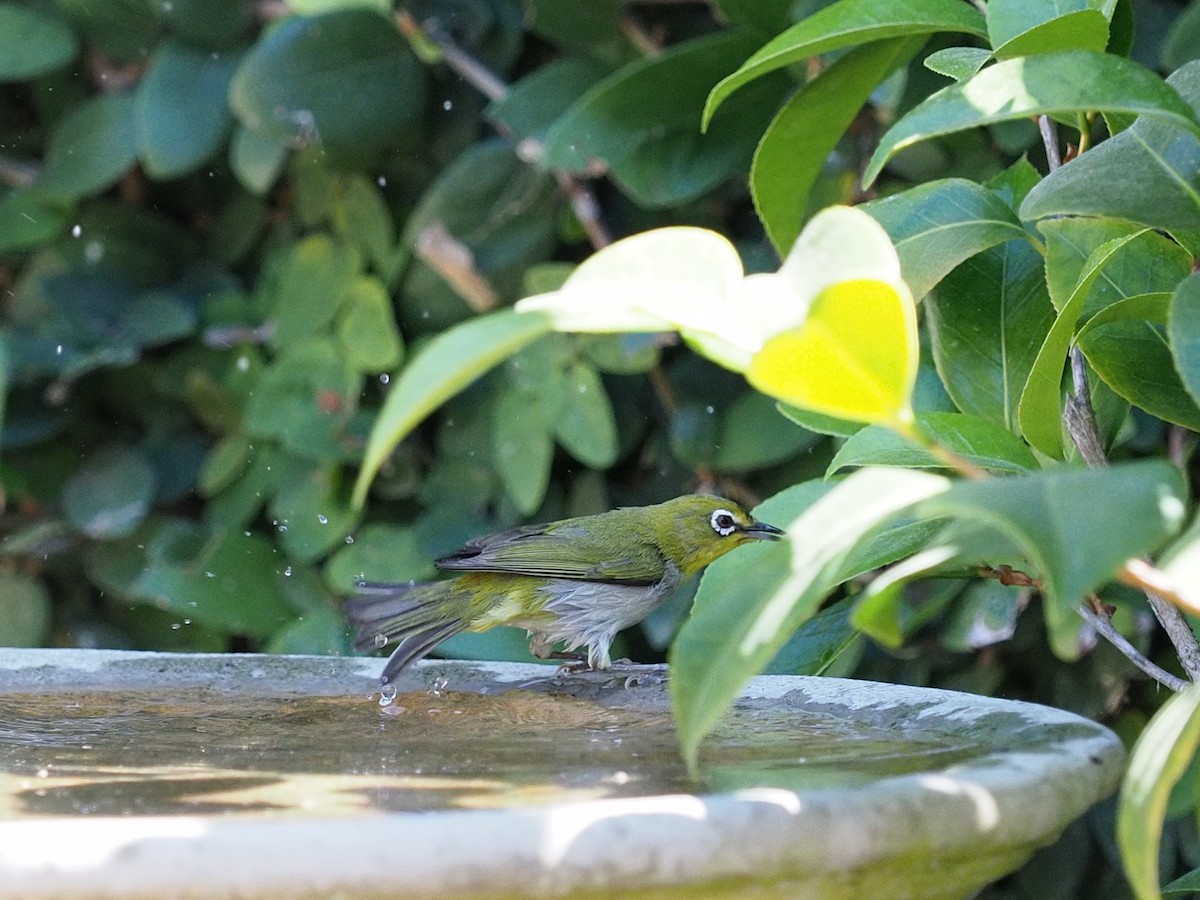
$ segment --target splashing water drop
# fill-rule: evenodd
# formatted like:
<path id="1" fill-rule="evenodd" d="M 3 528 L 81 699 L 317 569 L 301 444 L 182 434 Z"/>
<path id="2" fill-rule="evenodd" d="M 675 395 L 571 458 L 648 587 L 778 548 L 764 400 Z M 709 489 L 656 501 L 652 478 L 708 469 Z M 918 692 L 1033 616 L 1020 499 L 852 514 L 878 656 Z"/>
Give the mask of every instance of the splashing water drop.
<path id="1" fill-rule="evenodd" d="M 321 525 L 328 525 L 328 518 L 323 514 L 318 514 L 318 520 Z"/>
<path id="2" fill-rule="evenodd" d="M 388 684 L 382 687 L 380 691 L 379 705 L 382 707 L 390 706 L 397 694 L 397 690 L 394 685 Z"/>
<path id="3" fill-rule="evenodd" d="M 448 686 L 448 680 L 444 677 L 437 677 L 428 692 L 431 696 L 440 696 L 442 691 Z"/>
<path id="4" fill-rule="evenodd" d="M 388 642 L 387 638 L 385 634 L 380 633 L 375 635 L 374 639 L 374 643 L 377 648 L 381 648 L 385 646 Z"/>
<path id="5" fill-rule="evenodd" d="M 290 577 L 293 571 L 291 566 L 287 566 L 283 573 L 285 577 Z"/>

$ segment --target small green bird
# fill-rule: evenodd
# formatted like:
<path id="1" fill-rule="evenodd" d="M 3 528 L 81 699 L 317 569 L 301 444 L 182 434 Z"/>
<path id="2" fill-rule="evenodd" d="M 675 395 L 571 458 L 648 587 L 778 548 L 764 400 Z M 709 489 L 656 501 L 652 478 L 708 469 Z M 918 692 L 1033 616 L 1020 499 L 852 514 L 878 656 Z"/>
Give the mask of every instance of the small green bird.
<path id="1" fill-rule="evenodd" d="M 388 584 L 364 583 L 345 606 L 350 623 L 357 629 L 355 648 L 366 651 L 399 640 L 380 678 L 385 685 L 444 640 L 463 631 L 482 632 L 501 624 L 527 629 L 532 653 L 539 658 L 570 657 L 570 652 L 587 645 L 587 663 L 593 670 L 610 668 L 609 647 L 618 632 L 644 619 L 684 581 L 730 550 L 754 539 L 777 539 L 783 531 L 755 519 L 738 504 L 720 497 L 688 495 L 653 506 L 619 509 L 602 514 L 520 527 L 475 539 L 460 550 L 435 562 L 439 569 L 466 573 L 456 578 L 437 582 Z M 555 644 L 565 644 L 566 653 L 554 653 Z"/>

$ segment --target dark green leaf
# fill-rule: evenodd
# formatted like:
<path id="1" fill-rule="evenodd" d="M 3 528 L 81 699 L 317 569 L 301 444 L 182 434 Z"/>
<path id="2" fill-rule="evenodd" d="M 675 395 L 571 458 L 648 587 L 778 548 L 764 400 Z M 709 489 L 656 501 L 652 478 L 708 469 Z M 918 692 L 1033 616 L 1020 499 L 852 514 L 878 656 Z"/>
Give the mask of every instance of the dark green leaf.
<path id="1" fill-rule="evenodd" d="M 709 88 L 753 49 L 758 37 L 744 32 L 728 31 L 674 45 L 657 57 L 633 62 L 593 87 L 554 124 L 546 135 L 544 164 L 576 171 L 586 168 L 591 157 L 605 162 L 611 175 L 641 206 L 653 207 L 677 204 L 701 195 L 746 166 L 752 156 L 755 136 L 761 133 L 775 111 L 783 82 L 765 82 L 762 90 L 743 99 L 736 109 L 714 122 L 707 135 L 700 134 L 699 120 Z"/>
<path id="2" fill-rule="evenodd" d="M 233 432 L 220 439 L 210 450 L 199 475 L 198 488 L 202 495 L 211 496 L 220 492 L 233 483 L 249 467 L 253 452 L 253 446 L 249 438 L 239 432 Z"/>
<path id="3" fill-rule="evenodd" d="M 872 215 L 884 228 L 892 239 L 900 259 L 904 279 L 918 300 L 923 297 L 944 277 L 963 261 L 988 248 L 1009 240 L 1029 238 L 1010 206 L 994 191 L 964 179 L 946 179 L 926 183 L 890 197 L 864 204 L 860 208 Z"/>
<path id="4" fill-rule="evenodd" d="M 134 99 L 130 93 L 116 93 L 99 96 L 75 106 L 57 125 L 49 140 L 43 170 L 34 188 L 39 195 L 53 200 L 70 201 L 99 192 L 115 183 L 135 163 L 137 152 Z"/>
<path id="5" fill-rule="evenodd" d="M 1086 594 L 1111 579 L 1126 560 L 1154 550 L 1180 526 L 1184 507 L 1179 471 L 1164 461 L 1151 461 L 1090 470 L 1063 466 L 1021 476 L 957 483 L 948 491 L 922 505 L 921 510 L 929 515 L 953 515 L 988 524 L 1005 532 L 1022 547 L 1040 576 L 1046 601 L 1068 616 Z M 1091 527 L 1094 522 L 1106 522 L 1105 528 Z"/>
<path id="6" fill-rule="evenodd" d="M 294 466 L 283 479 L 269 505 L 269 511 L 279 535 L 278 541 L 292 559 L 309 562 L 342 545 L 346 536 L 356 524 L 357 515 L 339 495 L 339 473 L 336 467 L 326 465 L 308 469 Z"/>
<path id="7" fill-rule="evenodd" d="M 148 174 L 157 179 L 175 178 L 194 170 L 213 156 L 228 134 L 233 122 L 227 103 L 228 88 L 240 56 L 230 53 L 202 53 L 174 43 L 166 43 L 152 60 L 138 87 L 135 113 L 140 158 Z"/>
<path id="8" fill-rule="evenodd" d="M 569 453 L 581 462 L 594 468 L 607 468 L 615 461 L 618 451 L 618 436 L 612 407 L 603 383 L 594 367 L 584 361 L 577 361 L 566 371 L 560 408 L 552 424 L 556 438 Z"/>
<path id="9" fill-rule="evenodd" d="M 20 3 L 0 3 L 0 82 L 32 79 L 57 69 L 75 56 L 78 48 L 74 34 L 59 21 L 39 10 L 27 8 Z"/>
<path id="10" fill-rule="evenodd" d="M 987 6 L 989 41 L 998 60 L 1062 50 L 1079 49 L 1103 52 L 1108 42 L 1108 21 L 1096 3 L 1085 0 L 1068 0 L 1062 3 L 1047 4 L 1036 0 L 1000 0 Z"/>
<path id="11" fill-rule="evenodd" d="M 930 70 L 959 81 L 973 77 L 991 57 L 991 53 L 987 49 L 972 47 L 951 47 L 934 52 L 924 59 L 923 64 Z"/>
<path id="12" fill-rule="evenodd" d="M 189 522 L 173 520 L 153 523 L 137 533 L 119 541 L 95 545 L 89 549 L 86 559 L 87 571 L 97 584 L 121 598 L 149 603 L 195 621 L 229 633 L 260 637 L 269 636 L 294 617 L 280 597 L 276 576 L 284 568 L 272 544 L 257 535 L 247 535 L 239 531 L 210 530 Z"/>
<path id="13" fill-rule="evenodd" d="M 51 597 L 41 581 L 18 573 L 0 573 L 0 647 L 33 647 L 42 646 L 49 634 L 51 619 Z M 0 15 L 0 27 L 3 27 L 2 18 Z"/>
<path id="14" fill-rule="evenodd" d="M 286 140 L 250 130 L 240 125 L 235 131 L 230 150 L 230 166 L 244 187 L 254 195 L 262 195 L 271 187 L 282 169 L 290 147 Z"/>
<path id="15" fill-rule="evenodd" d="M 903 148 L 924 140 L 962 130 L 1041 114 L 1070 116 L 1092 110 L 1143 115 L 1200 137 L 1200 125 L 1192 108 L 1155 74 L 1130 60 L 1092 51 L 1072 50 L 1007 60 L 986 68 L 969 80 L 949 86 L 931 96 L 900 119 L 885 133 L 864 174 L 865 184 L 872 183 L 889 160 Z M 1032 214 L 1023 209 L 1022 216 L 1028 219 Z"/>
<path id="16" fill-rule="evenodd" d="M 149 510 L 155 491 L 155 478 L 153 469 L 143 456 L 131 450 L 120 448 L 112 448 L 91 454 L 84 465 L 64 485 L 62 499 L 64 509 L 71 522 L 87 536 L 99 539 L 118 538 L 130 533 L 142 522 Z"/>
<path id="17" fill-rule="evenodd" d="M 276 633 L 264 648 L 267 653 L 287 654 L 344 656 L 352 654 L 352 643 L 345 620 L 332 610 L 316 610 L 305 614 Z"/>
<path id="18" fill-rule="evenodd" d="M 1015 632 L 1017 619 L 1022 605 L 1022 594 L 1030 589 L 1004 585 L 994 580 L 980 580 L 970 584 L 956 604 L 940 635 L 940 644 L 951 651 L 967 653 L 1010 639 Z"/>
<path id="19" fill-rule="evenodd" d="M 876 86 L 892 72 L 908 63 L 927 39 L 922 35 L 879 41 L 848 52 L 795 94 L 773 119 L 759 143 L 751 170 L 751 191 L 759 215 L 777 251 L 785 257 L 799 235 L 810 194 L 827 159 Z"/>
<path id="20" fill-rule="evenodd" d="M 955 0 L 894 0 L 882 6 L 873 0 L 840 0 L 799 22 L 760 48 L 735 71 L 714 87 L 703 112 L 706 126 L 726 98 L 744 85 L 771 72 L 808 58 L 850 46 L 888 39 L 943 31 L 967 33 L 982 37 L 986 35 L 983 18 L 974 8 Z"/>
<path id="21" fill-rule="evenodd" d="M 1176 368 L 1184 385 L 1194 401 L 1200 403 L 1200 276 L 1192 275 L 1180 283 L 1171 302 L 1169 316 L 1169 335 Z"/>
<path id="22" fill-rule="evenodd" d="M 425 72 L 394 25 L 377 13 L 363 9 L 348 9 L 315 16 L 290 18 L 265 34 L 240 65 L 231 85 L 230 103 L 238 118 L 251 130 L 274 138 L 318 141 L 335 152 L 353 154 L 385 147 L 399 140 L 419 116 L 427 93 Z"/>
<path id="23" fill-rule="evenodd" d="M 722 416 L 715 455 L 711 461 L 720 470 L 726 472 L 746 472 L 778 464 L 813 446 L 818 439 L 818 434 L 796 426 L 780 413 L 771 399 L 756 391 L 749 391 L 739 396 Z"/>
<path id="24" fill-rule="evenodd" d="M 1020 210 L 1023 219 L 1042 219 L 1065 215 L 1107 216 L 1162 228 L 1194 228 L 1200 225 L 1200 142 L 1195 135 L 1181 130 L 1177 124 L 1145 113 L 1129 128 L 1050 173 L 1027 197 Z M 1188 64 L 1168 78 L 1166 84 L 1174 88 L 1193 111 L 1200 107 L 1200 62 Z M 1104 185 L 1104 190 L 1096 190 L 1095 185 Z"/>
<path id="25" fill-rule="evenodd" d="M 326 581 L 335 592 L 341 594 L 351 594 L 359 582 L 404 582 L 431 578 L 435 573 L 432 556 L 416 528 L 378 524 L 368 524 L 356 535 L 353 543 L 340 549 L 329 561 L 325 570 Z"/>
<path id="26" fill-rule="evenodd" d="M 546 64 L 514 83 L 506 96 L 494 102 L 487 110 L 488 117 L 501 124 L 516 137 L 543 139 L 547 131 L 561 115 L 593 86 L 613 72 L 611 66 L 590 57 L 568 57 Z"/>
<path id="27" fill-rule="evenodd" d="M 492 426 L 492 460 L 505 491 L 522 514 L 531 516 L 541 505 L 548 489 L 554 449 L 552 426 L 559 397 L 554 397 L 554 403 L 548 403 L 544 391 L 525 391 L 507 385 L 497 398 L 493 409 Z"/>
<path id="28" fill-rule="evenodd" d="M 850 623 L 850 612 L 854 602 L 852 598 L 844 598 L 823 609 L 800 627 L 775 656 L 764 670 L 764 674 L 822 675 L 836 659 L 861 639 L 861 633 Z"/>
<path id="29" fill-rule="evenodd" d="M 917 414 L 917 427 L 928 439 L 977 466 L 999 472 L 1020 473 L 1038 468 L 1037 460 L 1027 446 L 1009 431 L 984 419 L 953 412 L 933 412 Z M 827 477 L 843 468 L 876 465 L 896 466 L 910 468 L 947 468 L 946 463 L 938 460 L 928 451 L 883 426 L 868 426 L 847 439 L 828 467 Z"/>
<path id="30" fill-rule="evenodd" d="M 1040 347 L 1055 319 L 1047 292 L 1042 257 L 1027 241 L 1011 241 L 977 254 L 952 271 L 925 300 L 926 320 L 929 328 L 934 359 L 946 389 L 960 410 L 1008 429 L 1015 430 L 1020 396 Z"/>
<path id="31" fill-rule="evenodd" d="M 33 191 L 15 190 L 0 196 L 0 252 L 28 249 L 40 245 L 64 229 L 67 219 L 63 211 L 58 205 L 46 202 Z"/>

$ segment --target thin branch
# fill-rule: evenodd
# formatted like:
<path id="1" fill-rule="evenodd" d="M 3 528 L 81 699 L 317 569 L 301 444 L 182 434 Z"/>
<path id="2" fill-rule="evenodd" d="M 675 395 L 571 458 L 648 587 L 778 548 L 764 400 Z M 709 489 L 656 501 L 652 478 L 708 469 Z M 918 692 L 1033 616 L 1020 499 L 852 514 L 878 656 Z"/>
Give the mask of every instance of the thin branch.
<path id="1" fill-rule="evenodd" d="M 1155 681 L 1174 691 L 1183 691 L 1189 686 L 1188 682 L 1170 673 L 1158 666 L 1143 655 L 1113 626 L 1108 618 L 1092 611 L 1084 605 L 1076 606 L 1076 612 L 1095 629 L 1098 634 L 1106 639 L 1134 665 Z"/>
<path id="2" fill-rule="evenodd" d="M 1036 118 L 1047 157 L 1048 169 L 1052 172 L 1061 166 L 1062 162 L 1054 123 L 1045 115 L 1041 115 Z"/>
<path id="3" fill-rule="evenodd" d="M 1108 465 L 1091 400 L 1084 355 L 1078 346 L 1073 346 L 1070 352 L 1073 390 L 1064 404 L 1063 415 L 1069 434 L 1089 468 L 1100 468 Z"/>
<path id="4" fill-rule="evenodd" d="M 453 39 L 432 22 L 420 23 L 407 10 L 398 10 L 396 14 L 397 27 L 412 41 L 432 44 L 447 67 L 494 103 L 505 99 L 509 93 L 509 86 L 497 75 L 455 43 Z M 600 207 L 589 187 L 571 174 L 558 169 L 552 169 L 551 173 L 570 204 L 575 215 L 587 234 L 594 249 L 600 249 L 610 244 L 612 239 L 600 217 Z M 524 161 L 539 159 L 543 156 L 538 142 L 527 139 L 522 141 L 517 156 Z"/>

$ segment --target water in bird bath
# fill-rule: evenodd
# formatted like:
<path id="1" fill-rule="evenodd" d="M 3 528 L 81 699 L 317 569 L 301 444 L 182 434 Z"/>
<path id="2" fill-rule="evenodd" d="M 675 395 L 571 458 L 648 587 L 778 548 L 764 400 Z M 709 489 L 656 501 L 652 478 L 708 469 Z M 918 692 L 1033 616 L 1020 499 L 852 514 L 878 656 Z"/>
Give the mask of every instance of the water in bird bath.
<path id="1" fill-rule="evenodd" d="M 1120 744 L 1109 731 L 1063 712 L 965 695 L 830 679 L 758 678 L 705 745 L 699 777 L 690 778 L 678 755 L 664 678 L 626 687 L 624 675 L 555 676 L 552 667 L 428 662 L 405 674 L 391 703 L 379 704 L 377 660 L 5 650 L 0 659 L 0 896 L 304 896 L 622 894 L 688 886 L 700 896 L 903 897 L 962 897 L 1014 867 L 1115 786 L 1123 762 Z"/>
<path id="2" fill-rule="evenodd" d="M 680 759 L 668 712 L 617 708 L 594 701 L 524 689 L 484 694 L 443 688 L 402 693 L 384 707 L 365 695 L 252 700 L 218 691 L 75 691 L 64 695 L 8 694 L 0 711 L 0 816 L 141 815 L 228 815 L 312 817 L 510 806 L 761 786 L 795 789 L 846 785 L 949 765 L 989 752 L 987 745 L 952 732 L 896 727 L 800 709 L 739 709 L 717 729 L 707 747 L 702 776 L 690 779 Z"/>

